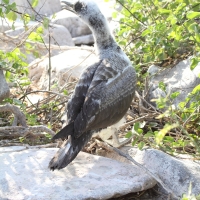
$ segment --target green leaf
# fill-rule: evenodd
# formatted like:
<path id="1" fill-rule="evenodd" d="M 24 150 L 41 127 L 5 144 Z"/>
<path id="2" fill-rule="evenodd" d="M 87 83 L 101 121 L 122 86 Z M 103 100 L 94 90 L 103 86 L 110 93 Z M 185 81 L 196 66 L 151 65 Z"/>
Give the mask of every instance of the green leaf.
<path id="1" fill-rule="evenodd" d="M 137 143 L 139 138 L 137 136 L 132 143 L 132 146 L 135 146 L 136 142 Z"/>
<path id="2" fill-rule="evenodd" d="M 23 137 L 19 137 L 19 140 L 22 144 L 25 138 Z"/>
<path id="3" fill-rule="evenodd" d="M 38 4 L 39 0 L 32 0 L 31 4 L 34 9 Z"/>
<path id="4" fill-rule="evenodd" d="M 139 149 L 142 150 L 145 144 L 143 141 L 139 143 L 138 146 Z"/>
<path id="5" fill-rule="evenodd" d="M 174 138 L 170 136 L 165 136 L 164 139 L 165 141 L 174 142 Z"/>
<path id="6" fill-rule="evenodd" d="M 16 8 L 16 3 L 14 1 L 11 5 L 10 3 L 10 9 L 15 10 Z"/>
<path id="7" fill-rule="evenodd" d="M 43 25 L 45 29 L 47 29 L 49 25 L 49 19 L 48 18 L 44 18 L 43 21 Z"/>
<path id="8" fill-rule="evenodd" d="M 134 130 L 137 132 L 140 126 L 139 122 L 136 122 L 134 125 Z"/>
<path id="9" fill-rule="evenodd" d="M 180 95 L 180 92 L 175 92 L 173 93 L 169 96 L 173 99 L 174 99 Z"/>
<path id="10" fill-rule="evenodd" d="M 22 101 L 18 99 L 14 98 L 13 99 L 13 103 L 15 103 L 17 105 L 22 105 Z"/>
<path id="11" fill-rule="evenodd" d="M 162 14 L 170 14 L 172 11 L 171 10 L 163 9 L 158 9 L 158 12 Z"/>
<path id="12" fill-rule="evenodd" d="M 39 26 L 36 31 L 38 34 L 43 34 L 44 30 L 42 26 Z"/>
<path id="13" fill-rule="evenodd" d="M 191 11 L 187 13 L 187 18 L 189 19 L 193 19 L 199 17 L 200 17 L 200 12 L 197 12 Z"/>
<path id="14" fill-rule="evenodd" d="M 68 91 L 64 89 L 63 92 L 64 95 L 68 95 Z"/>
<path id="15" fill-rule="evenodd" d="M 147 29 L 143 31 L 141 35 L 141 36 L 145 36 L 150 33 L 151 33 L 151 30 Z"/>
<path id="16" fill-rule="evenodd" d="M 148 131 L 143 137 L 145 138 L 154 137 L 154 133 L 152 131 Z"/>
<path id="17" fill-rule="evenodd" d="M 125 136 L 125 138 L 130 138 L 132 136 L 132 132 L 130 130 Z"/>
<path id="18" fill-rule="evenodd" d="M 172 129 L 178 126 L 177 124 L 165 124 L 164 128 L 159 131 L 155 138 L 156 138 L 156 143 L 159 144 L 161 143 L 165 135 Z"/>
<path id="19" fill-rule="evenodd" d="M 6 17 L 10 20 L 8 21 L 16 21 L 17 17 L 17 14 L 15 12 L 11 11 L 7 14 L 6 13 Z"/>
<path id="20" fill-rule="evenodd" d="M 166 86 L 164 82 L 159 82 L 158 88 L 159 87 L 162 91 L 166 92 Z"/>
<path id="21" fill-rule="evenodd" d="M 119 14 L 117 12 L 113 12 L 112 15 L 113 20 L 114 19 L 117 18 L 117 14 Z"/>
<path id="22" fill-rule="evenodd" d="M 193 57 L 191 61 L 190 69 L 192 70 L 198 65 L 199 61 L 197 58 Z"/>
<path id="23" fill-rule="evenodd" d="M 200 92 L 200 84 L 198 85 L 192 90 L 192 94 L 197 94 L 197 92 Z"/>
<path id="24" fill-rule="evenodd" d="M 156 122 L 149 122 L 149 126 L 151 127 L 155 127 L 159 124 Z"/>
<path id="25" fill-rule="evenodd" d="M 4 3 L 8 5 L 9 4 L 9 0 L 3 0 Z"/>
<path id="26" fill-rule="evenodd" d="M 200 43 L 200 34 L 199 33 L 195 33 L 195 38 L 198 43 Z"/>
<path id="27" fill-rule="evenodd" d="M 139 128 L 137 131 L 138 134 L 142 134 L 143 132 L 143 130 Z"/>

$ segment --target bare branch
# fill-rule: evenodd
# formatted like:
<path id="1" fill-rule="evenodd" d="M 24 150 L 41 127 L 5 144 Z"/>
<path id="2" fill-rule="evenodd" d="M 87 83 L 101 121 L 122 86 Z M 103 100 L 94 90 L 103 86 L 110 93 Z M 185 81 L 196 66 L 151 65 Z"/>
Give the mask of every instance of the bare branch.
<path id="1" fill-rule="evenodd" d="M 18 120 L 23 127 L 27 127 L 26 121 L 26 117 L 25 116 L 17 106 L 9 104 L 5 104 L 7 105 L 0 106 L 0 112 L 11 112 L 13 113 L 15 118 L 17 118 L 14 120 Z"/>
<path id="2" fill-rule="evenodd" d="M 44 126 L 40 125 L 38 126 L 31 126 L 27 127 L 17 126 L 10 126 L 0 127 L 0 139 L 11 138 L 23 137 L 30 133 L 32 135 L 36 136 L 40 136 L 42 133 L 43 132 L 51 134 L 53 137 L 55 134 L 55 132 Z"/>

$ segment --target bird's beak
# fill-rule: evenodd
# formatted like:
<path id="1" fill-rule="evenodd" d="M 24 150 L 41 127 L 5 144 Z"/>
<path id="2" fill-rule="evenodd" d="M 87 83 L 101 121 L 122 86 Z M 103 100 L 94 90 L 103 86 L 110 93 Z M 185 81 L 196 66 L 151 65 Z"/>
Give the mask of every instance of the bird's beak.
<path id="1" fill-rule="evenodd" d="M 76 13 L 73 8 L 74 8 L 74 4 L 73 3 L 68 1 L 62 0 L 61 3 L 62 10 L 63 9 L 65 9 L 76 14 Z"/>

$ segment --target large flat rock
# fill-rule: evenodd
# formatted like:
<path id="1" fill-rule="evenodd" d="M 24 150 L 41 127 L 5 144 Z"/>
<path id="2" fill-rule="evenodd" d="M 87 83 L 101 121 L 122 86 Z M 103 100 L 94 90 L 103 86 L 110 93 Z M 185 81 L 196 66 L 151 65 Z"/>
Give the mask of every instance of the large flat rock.
<path id="1" fill-rule="evenodd" d="M 25 147 L 8 147 L 6 148 L 0 148 L 0 199 L 8 199 L 12 200 L 15 199 L 19 200 L 24 199 L 28 200 L 59 199 L 71 200 L 96 199 L 107 199 L 113 197 L 120 196 L 129 193 L 144 190 L 153 187 L 156 183 L 156 181 L 147 175 L 140 169 L 136 166 L 120 162 L 107 158 L 92 155 L 80 152 L 76 159 L 67 167 L 59 171 L 50 171 L 48 168 L 48 163 L 57 150 L 57 148 L 35 149 L 31 149 L 23 150 Z"/>

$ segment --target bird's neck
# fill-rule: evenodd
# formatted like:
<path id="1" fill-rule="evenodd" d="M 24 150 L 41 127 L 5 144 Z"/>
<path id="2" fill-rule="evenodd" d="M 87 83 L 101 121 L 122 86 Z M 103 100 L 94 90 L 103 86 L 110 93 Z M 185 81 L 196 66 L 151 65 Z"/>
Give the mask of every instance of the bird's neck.
<path id="1" fill-rule="evenodd" d="M 98 18 L 97 22 L 91 26 L 90 27 L 93 33 L 95 44 L 96 49 L 97 53 L 101 53 L 99 52 L 106 50 L 104 49 L 112 48 L 116 43 L 110 31 L 108 23 L 104 16 L 102 14 L 102 16 Z"/>

